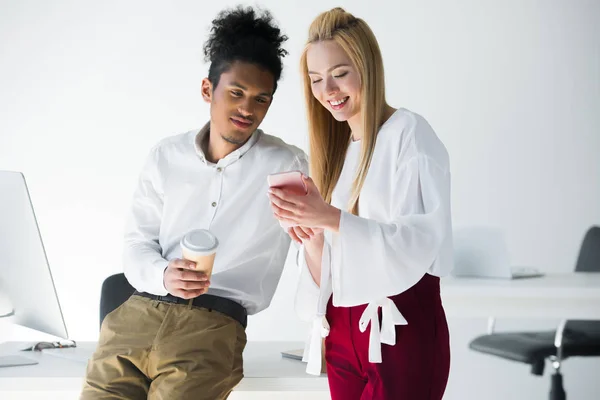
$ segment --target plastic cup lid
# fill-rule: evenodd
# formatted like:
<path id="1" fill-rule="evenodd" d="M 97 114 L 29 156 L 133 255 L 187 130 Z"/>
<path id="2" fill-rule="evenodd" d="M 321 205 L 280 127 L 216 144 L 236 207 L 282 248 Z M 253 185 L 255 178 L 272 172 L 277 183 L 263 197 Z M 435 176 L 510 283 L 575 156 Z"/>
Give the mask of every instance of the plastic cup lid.
<path id="1" fill-rule="evenodd" d="M 186 248 L 188 250 L 200 254 L 206 254 L 206 255 L 214 253 L 217 249 L 219 244 L 218 239 L 210 231 L 203 229 L 199 229 L 197 230 L 193 230 L 189 232 L 182 238 L 181 242 L 181 246 Z"/>

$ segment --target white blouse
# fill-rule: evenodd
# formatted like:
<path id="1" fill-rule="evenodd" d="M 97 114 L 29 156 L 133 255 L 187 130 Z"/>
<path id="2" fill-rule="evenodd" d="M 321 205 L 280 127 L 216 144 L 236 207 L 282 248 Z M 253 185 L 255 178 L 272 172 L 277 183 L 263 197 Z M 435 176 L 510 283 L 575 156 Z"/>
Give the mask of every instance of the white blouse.
<path id="1" fill-rule="evenodd" d="M 369 362 L 381 363 L 381 343 L 395 345 L 395 325 L 409 324 L 389 297 L 411 289 L 426 273 L 442 277 L 453 268 L 449 157 L 444 145 L 424 118 L 405 109 L 399 109 L 380 127 L 372 160 L 359 200 L 359 217 L 347 212 L 354 176 L 360 160 L 361 141 L 350 142 L 342 173 L 332 195 L 332 205 L 342 210 L 339 233 L 325 232 L 320 289 L 313 280 L 304 257 L 304 248 L 300 247 L 298 260 L 301 270 L 296 297 L 296 311 L 303 320 L 313 320 L 304 353 L 308 374 L 319 374 L 321 370 L 321 339 L 329 334 L 329 326 L 325 317 L 328 300 L 333 294 L 333 306 L 349 307 L 368 304 L 359 322 L 361 333 L 371 324 L 369 351 Z M 379 330 L 378 307 L 382 307 L 382 323 Z"/>

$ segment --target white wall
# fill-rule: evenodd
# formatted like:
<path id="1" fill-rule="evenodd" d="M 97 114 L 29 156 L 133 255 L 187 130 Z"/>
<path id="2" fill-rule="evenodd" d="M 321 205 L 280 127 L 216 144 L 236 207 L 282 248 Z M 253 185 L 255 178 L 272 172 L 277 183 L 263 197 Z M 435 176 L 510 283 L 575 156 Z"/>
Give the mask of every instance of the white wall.
<path id="1" fill-rule="evenodd" d="M 367 21 L 376 33 L 384 55 L 390 104 L 409 108 L 426 116 L 446 144 L 452 159 L 454 224 L 489 223 L 506 229 L 514 263 L 533 264 L 546 271 L 571 271 L 584 230 L 600 220 L 600 6 L 599 0 L 415 1 L 264 1 L 260 3 L 272 11 L 290 37 L 283 80 L 262 128 L 306 149 L 305 121 L 297 65 L 309 22 L 321 11 L 340 4 Z M 97 338 L 97 310 L 100 284 L 107 275 L 121 271 L 120 255 L 123 220 L 141 163 L 150 147 L 161 138 L 200 126 L 208 118 L 208 108 L 201 100 L 199 85 L 207 70 L 201 50 L 211 20 L 222 7 L 236 2 L 165 1 L 0 1 L 0 169 L 22 170 L 27 177 L 71 336 L 79 340 Z M 545 399 L 549 379 L 530 376 L 527 367 L 475 354 L 465 348 L 470 339 L 485 330 L 485 320 L 451 320 L 453 367 L 446 399 Z M 293 264 L 289 263 L 271 308 L 252 319 L 248 333 L 251 340 L 304 340 L 305 328 L 290 312 L 296 274 Z M 572 399 L 592 399 L 600 388 L 598 377 L 599 360 L 573 360 L 565 362 L 565 380 Z M 555 321 L 501 321 L 499 328 L 550 328 Z"/>

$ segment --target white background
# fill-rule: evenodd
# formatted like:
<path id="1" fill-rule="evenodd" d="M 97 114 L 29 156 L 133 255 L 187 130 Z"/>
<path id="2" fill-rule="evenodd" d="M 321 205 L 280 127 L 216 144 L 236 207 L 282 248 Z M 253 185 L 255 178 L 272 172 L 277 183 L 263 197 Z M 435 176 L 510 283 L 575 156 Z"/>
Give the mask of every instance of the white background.
<path id="1" fill-rule="evenodd" d="M 393 106 L 410 108 L 426 117 L 450 151 L 453 180 L 453 216 L 455 225 L 494 224 L 506 230 L 513 263 L 534 265 L 547 272 L 572 270 L 583 233 L 591 225 L 600 221 L 600 0 L 415 1 L 298 1 L 266 0 L 259 4 L 271 10 L 290 39 L 283 77 L 263 129 L 307 150 L 306 124 L 297 63 L 311 20 L 320 12 L 339 4 L 368 22 L 378 38 L 385 60 L 388 100 Z M 237 4 L 229 1 L 66 1 L 0 0 L 0 168 L 25 172 L 70 334 L 77 340 L 97 339 L 99 290 L 104 277 L 122 270 L 120 257 L 123 223 L 140 166 L 150 147 L 163 137 L 200 127 L 208 118 L 208 107 L 200 98 L 200 84 L 209 67 L 203 62 L 202 48 L 211 20 L 223 6 Z M 453 362 L 446 399 L 546 399 L 549 379 L 530 376 L 528 367 L 467 351 L 468 341 L 485 330 L 484 320 L 451 319 Z M 306 328 L 291 312 L 296 270 L 289 261 L 271 308 L 250 320 L 249 340 L 304 340 Z M 571 399 L 594 399 L 600 389 L 599 360 L 569 359 L 563 370 Z M 510 321 L 499 321 L 499 329 L 553 328 L 555 321 Z"/>

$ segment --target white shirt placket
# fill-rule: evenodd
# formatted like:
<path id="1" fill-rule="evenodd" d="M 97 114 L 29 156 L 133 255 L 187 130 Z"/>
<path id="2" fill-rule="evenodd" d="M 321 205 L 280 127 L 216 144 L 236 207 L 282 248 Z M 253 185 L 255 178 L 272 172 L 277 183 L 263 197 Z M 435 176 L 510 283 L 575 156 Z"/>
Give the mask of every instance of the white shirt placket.
<path id="1" fill-rule="evenodd" d="M 220 162 L 215 166 L 213 168 L 213 177 L 211 180 L 210 188 L 209 190 L 210 196 L 209 198 L 211 211 L 209 215 L 209 222 L 208 227 L 210 227 L 215 218 L 220 205 L 222 200 L 222 195 L 223 191 L 225 166 Z"/>

